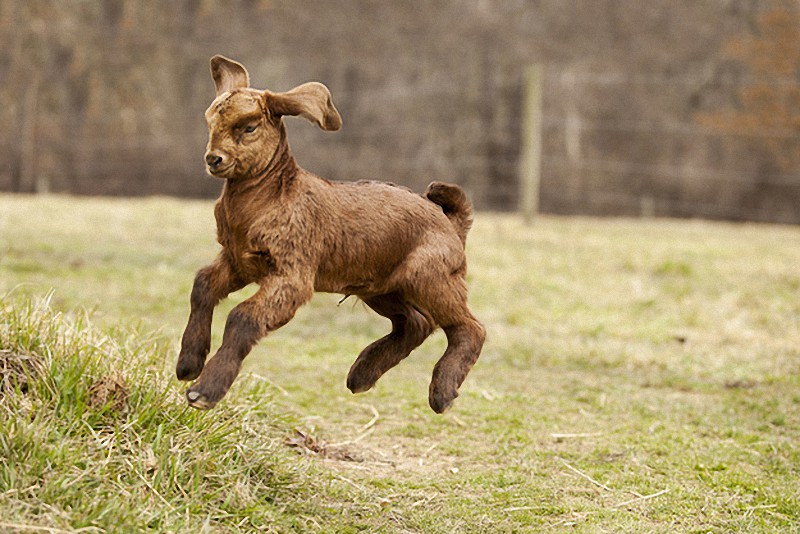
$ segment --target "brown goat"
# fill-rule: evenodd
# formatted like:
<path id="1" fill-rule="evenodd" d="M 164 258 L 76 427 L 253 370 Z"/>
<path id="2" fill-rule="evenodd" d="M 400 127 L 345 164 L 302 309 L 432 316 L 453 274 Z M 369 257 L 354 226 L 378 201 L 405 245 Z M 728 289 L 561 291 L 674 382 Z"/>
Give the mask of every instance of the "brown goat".
<path id="1" fill-rule="evenodd" d="M 196 380 L 187 392 L 187 400 L 194 408 L 211 409 L 226 393 L 239 372 L 243 360 L 260 338 L 287 323 L 315 291 L 356 295 L 377 313 L 391 320 L 392 332 L 363 349 L 348 373 L 347 386 L 354 394 L 370 389 L 381 375 L 404 359 L 438 327 L 442 327 L 449 342 L 445 353 L 435 366 L 429 390 L 429 405 L 438 414 L 447 409 L 458 395 L 458 388 L 479 356 L 486 332 L 468 309 L 464 244 L 472 219 L 472 206 L 459 186 L 433 182 L 422 197 L 402 187 L 380 182 L 329 182 L 298 167 L 287 143 L 283 115 L 300 115 L 326 130 L 339 130 L 342 122 L 325 85 L 309 82 L 282 94 L 249 88 L 249 74 L 240 63 L 215 55 L 210 62 L 217 95 L 205 114 L 210 135 L 205 158 L 209 174 L 225 180 L 221 196 L 216 204 L 217 237 L 222 249 L 215 261 L 198 272 L 191 294 L 191 310 L 176 368 L 179 380 Z M 261 289 L 229 313 L 220 349 L 207 363 L 213 309 L 222 298 L 254 281 Z"/>

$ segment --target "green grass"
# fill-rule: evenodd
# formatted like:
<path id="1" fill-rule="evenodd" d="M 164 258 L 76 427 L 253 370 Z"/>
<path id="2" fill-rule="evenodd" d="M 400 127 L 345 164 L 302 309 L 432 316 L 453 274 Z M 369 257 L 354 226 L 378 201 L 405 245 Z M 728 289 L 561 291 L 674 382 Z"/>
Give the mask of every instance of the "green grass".
<path id="1" fill-rule="evenodd" d="M 258 344 L 228 397 L 211 413 L 187 410 L 172 372 L 194 272 L 213 258 L 216 250 L 211 202 L 0 196 L 0 313 L 0 351 L 38 357 L 46 371 L 31 371 L 27 392 L 13 387 L 0 399 L 0 530 L 45 531 L 374 532 L 751 532 L 800 531 L 800 228 L 684 221 L 542 217 L 530 228 L 511 216 L 479 213 L 468 243 L 472 308 L 490 332 L 484 352 L 450 413 L 437 417 L 427 406 L 427 383 L 446 341 L 439 332 L 367 393 L 353 397 L 344 386 L 347 370 L 361 348 L 386 332 L 389 324 L 351 299 L 337 306 L 338 296 L 318 295 L 289 324 Z M 218 345 L 226 311 L 253 292 L 250 288 L 227 299 L 215 315 L 214 344 Z M 97 384 L 122 383 L 122 393 L 102 404 L 96 399 Z"/>

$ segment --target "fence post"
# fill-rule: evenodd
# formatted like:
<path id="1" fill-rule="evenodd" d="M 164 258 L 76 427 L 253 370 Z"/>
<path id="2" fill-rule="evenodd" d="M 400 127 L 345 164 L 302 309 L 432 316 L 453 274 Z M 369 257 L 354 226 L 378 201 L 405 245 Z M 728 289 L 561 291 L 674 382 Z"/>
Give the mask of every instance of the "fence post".
<path id="1" fill-rule="evenodd" d="M 35 74 L 23 99 L 21 114 L 21 128 L 19 140 L 20 146 L 20 157 L 18 191 L 24 193 L 36 193 L 36 179 L 37 171 L 36 164 L 37 158 L 36 152 L 38 108 L 39 74 Z"/>
<path id="2" fill-rule="evenodd" d="M 531 224 L 539 210 L 539 197 L 541 166 L 542 128 L 542 65 L 534 64 L 527 67 L 524 73 L 523 82 L 523 112 L 521 134 L 521 151 L 519 175 L 520 181 L 520 202 L 519 207 L 526 224 Z"/>

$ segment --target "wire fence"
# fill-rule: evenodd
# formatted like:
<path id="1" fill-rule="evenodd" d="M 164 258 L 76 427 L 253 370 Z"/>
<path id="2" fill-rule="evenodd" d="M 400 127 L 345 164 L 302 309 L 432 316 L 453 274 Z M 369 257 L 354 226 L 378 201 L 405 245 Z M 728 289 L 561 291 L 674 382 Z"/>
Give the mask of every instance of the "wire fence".
<path id="1" fill-rule="evenodd" d="M 508 18 L 497 24 L 507 35 L 457 20 L 454 32 L 478 29 L 477 39 L 442 38 L 440 50 L 417 44 L 416 34 L 395 30 L 382 50 L 368 57 L 344 14 L 322 3 L 318 6 L 335 20 L 304 50 L 294 50 L 293 34 L 276 23 L 270 33 L 257 24 L 271 20 L 313 23 L 310 13 L 284 5 L 282 14 L 238 3 L 237 24 L 243 28 L 240 41 L 211 32 L 195 10 L 214 12 L 214 3 L 179 2 L 161 18 L 133 1 L 124 0 L 115 18 L 132 21 L 123 40 L 112 29 L 100 33 L 110 44 L 108 55 L 85 47 L 82 53 L 105 62 L 85 71 L 67 68 L 79 54 L 67 46 L 75 32 L 52 33 L 53 46 L 36 49 L 50 65 L 35 88 L 9 83 L 0 89 L 0 153 L 9 164 L 0 168 L 0 190 L 57 191 L 91 194 L 164 194 L 214 196 L 220 183 L 204 176 L 202 157 L 205 145 L 203 111 L 213 95 L 206 65 L 207 51 L 223 46 L 271 50 L 250 72 L 255 85 L 283 91 L 299 80 L 295 64 L 328 84 L 344 118 L 344 130 L 333 135 L 290 123 L 290 140 L 300 164 L 331 179 L 386 179 L 421 190 L 434 178 L 458 182 L 468 188 L 478 208 L 512 210 L 518 207 L 525 63 L 540 61 L 544 68 L 541 138 L 541 211 L 559 213 L 690 216 L 800 223 L 800 111 L 795 115 L 792 102 L 800 102 L 800 72 L 763 74 L 721 54 L 724 38 L 713 41 L 719 50 L 694 50 L 668 35 L 691 23 L 680 16 L 740 10 L 725 19 L 733 34 L 742 29 L 752 36 L 764 35 L 758 17 L 776 9 L 770 0 L 706 5 L 700 9 L 690 2 L 656 6 L 653 10 L 673 15 L 652 42 L 681 45 L 685 64 L 667 49 L 637 55 L 630 42 L 644 42 L 632 21 L 619 17 L 603 27 L 584 21 L 586 36 L 547 34 L 547 24 L 536 22 L 540 36 L 527 27 L 547 13 L 557 22 L 566 10 L 574 15 L 583 9 L 604 11 L 591 3 L 538 2 L 535 8 L 523 3 L 486 3 L 507 14 L 519 13 L 520 23 Z M 395 9 L 394 16 L 413 16 L 412 9 L 365 4 L 351 5 L 380 21 L 381 9 Z M 423 8 L 465 10 L 479 17 L 480 5 L 442 2 Z M 169 38 L 132 31 L 139 19 L 154 22 Z M 646 19 L 650 15 L 639 3 L 621 1 L 607 7 L 618 14 L 627 6 Z M 0 10 L 7 27 L 32 4 L 13 2 L 16 12 Z M 762 110 L 746 101 L 745 93 L 756 88 L 762 93 Z M 0 73 L 16 73 L 13 60 L 0 53 Z M 8 39 L 20 52 L 36 43 L 29 37 Z M 336 63 L 318 49 L 340 41 Z M 264 35 L 264 41 L 243 47 L 241 39 Z M 627 31 L 634 41 L 609 37 L 616 30 Z M 88 11 L 107 12 L 109 6 L 87 5 Z M 42 36 L 59 25 L 41 25 Z M 391 46 L 405 47 L 405 53 L 393 53 Z M 116 106 L 102 104 L 112 96 Z"/>
<path id="2" fill-rule="evenodd" d="M 774 206 L 752 206 L 743 211 L 741 198 L 772 187 L 774 195 L 800 195 L 800 173 L 793 169 L 762 169 L 770 164 L 768 156 L 760 155 L 761 165 L 745 159 L 720 167 L 694 154 L 671 159 L 668 153 L 653 154 L 635 153 L 618 146 L 618 139 L 647 140 L 650 145 L 705 145 L 758 147 L 761 142 L 783 142 L 786 153 L 800 152 L 800 130 L 776 127 L 721 132 L 680 118 L 645 119 L 623 116 L 596 118 L 551 106 L 543 115 L 542 211 L 632 215 L 652 213 L 670 215 L 775 220 Z M 292 125 L 292 140 L 300 163 L 336 179 L 380 178 L 404 183 L 418 189 L 440 176 L 469 185 L 479 206 L 492 209 L 515 209 L 518 195 L 519 129 L 518 103 L 509 102 L 505 118 L 490 124 L 478 111 L 451 119 L 449 124 L 427 122 L 418 116 L 390 122 L 377 122 L 364 111 L 380 102 L 403 107 L 413 100 L 415 106 L 456 108 L 469 104 L 474 95 L 457 89 L 420 91 L 417 86 L 404 94 L 394 90 L 384 93 L 378 89 L 333 93 L 344 102 L 359 101 L 345 121 L 347 131 L 341 139 Z M 38 174 L 45 174 L 45 186 L 40 178 L 23 188 L 107 194 L 184 194 L 190 196 L 213 196 L 219 188 L 215 181 L 203 177 L 202 153 L 206 141 L 201 108 L 183 111 L 175 120 L 182 132 L 140 133 L 121 135 L 96 135 L 89 131 L 53 139 L 37 138 Z M 609 74 L 577 77 L 582 85 L 623 86 L 632 78 Z M 493 87 L 499 93 L 520 92 L 514 84 Z M 633 76 L 633 80 L 660 88 L 653 78 Z M 7 190 L 16 188 L 7 175 L 0 187 Z M 12 153 L 14 146 L 0 146 L 2 153 Z M 577 139 L 578 148 L 569 148 L 570 138 Z M 674 85 L 693 85 L 688 81 L 670 81 Z M 448 136 L 457 130 L 459 139 Z M 800 87 L 781 83 L 779 87 Z M 784 213 L 781 220 L 793 217 Z"/>

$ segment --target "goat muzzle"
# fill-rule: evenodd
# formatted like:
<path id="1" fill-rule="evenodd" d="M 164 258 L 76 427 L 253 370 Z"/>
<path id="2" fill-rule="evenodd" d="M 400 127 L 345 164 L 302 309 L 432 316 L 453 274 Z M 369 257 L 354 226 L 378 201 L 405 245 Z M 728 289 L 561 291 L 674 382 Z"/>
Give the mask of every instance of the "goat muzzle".
<path id="1" fill-rule="evenodd" d="M 205 156 L 205 161 L 207 165 L 211 171 L 215 171 L 221 167 L 224 160 L 224 157 L 218 153 L 214 152 L 207 152 Z"/>

